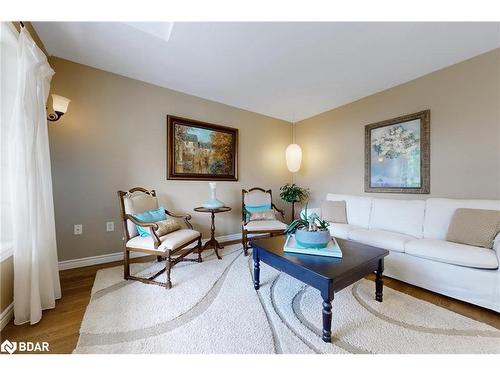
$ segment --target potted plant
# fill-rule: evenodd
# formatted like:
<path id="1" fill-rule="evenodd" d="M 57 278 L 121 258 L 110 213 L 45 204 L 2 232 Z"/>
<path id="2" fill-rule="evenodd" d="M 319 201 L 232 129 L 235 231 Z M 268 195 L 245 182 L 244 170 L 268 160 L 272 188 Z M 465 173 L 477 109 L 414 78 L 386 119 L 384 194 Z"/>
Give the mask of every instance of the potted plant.
<path id="1" fill-rule="evenodd" d="M 281 187 L 280 188 L 280 196 L 284 201 L 292 204 L 292 219 L 293 221 L 295 216 L 294 213 L 294 205 L 305 200 L 309 197 L 309 189 L 300 187 L 295 184 L 290 184 L 288 183 Z"/>
<path id="2" fill-rule="evenodd" d="M 299 218 L 291 222 L 287 227 L 285 233 L 289 235 L 293 234 L 295 235 L 295 239 L 298 245 L 307 248 L 323 248 L 327 246 L 331 238 L 328 228 L 329 224 L 327 221 L 320 219 L 316 212 L 309 215 L 307 213 L 307 205 Z"/>

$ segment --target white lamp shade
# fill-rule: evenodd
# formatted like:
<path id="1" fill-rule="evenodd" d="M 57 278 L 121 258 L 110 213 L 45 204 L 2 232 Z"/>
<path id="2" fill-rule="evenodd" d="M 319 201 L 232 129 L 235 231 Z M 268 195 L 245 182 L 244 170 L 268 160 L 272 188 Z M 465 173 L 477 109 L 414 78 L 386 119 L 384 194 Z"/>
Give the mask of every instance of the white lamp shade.
<path id="1" fill-rule="evenodd" d="M 299 171 L 301 165 L 302 155 L 302 151 L 300 146 L 296 144 L 291 144 L 287 147 L 286 152 L 286 159 L 287 167 L 290 172 L 294 173 Z"/>
<path id="2" fill-rule="evenodd" d="M 54 111 L 63 113 L 67 113 L 66 112 L 70 101 L 71 100 L 62 96 L 53 94 L 52 96 L 53 102 L 53 107 Z"/>

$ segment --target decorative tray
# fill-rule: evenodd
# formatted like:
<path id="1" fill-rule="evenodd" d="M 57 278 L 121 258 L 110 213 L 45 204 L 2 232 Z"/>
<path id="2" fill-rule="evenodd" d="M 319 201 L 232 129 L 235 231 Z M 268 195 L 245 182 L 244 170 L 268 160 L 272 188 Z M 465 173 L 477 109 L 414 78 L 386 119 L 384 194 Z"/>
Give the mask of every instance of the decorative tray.
<path id="1" fill-rule="evenodd" d="M 284 251 L 290 253 L 295 253 L 311 255 L 315 255 L 331 257 L 342 258 L 342 252 L 336 240 L 332 237 L 328 245 L 324 248 L 304 248 L 297 244 L 295 239 L 293 235 L 288 237 L 284 246 Z"/>

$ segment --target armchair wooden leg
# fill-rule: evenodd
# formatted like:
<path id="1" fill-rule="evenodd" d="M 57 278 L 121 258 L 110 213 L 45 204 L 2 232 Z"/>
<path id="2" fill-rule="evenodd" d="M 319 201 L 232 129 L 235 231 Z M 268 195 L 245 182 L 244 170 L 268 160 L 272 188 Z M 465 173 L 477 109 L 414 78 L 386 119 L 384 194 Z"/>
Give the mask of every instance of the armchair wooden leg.
<path id="1" fill-rule="evenodd" d="M 248 256 L 248 247 L 247 238 L 247 234 L 245 230 L 243 230 L 242 233 L 242 242 L 244 251 L 244 255 L 247 256 Z"/>
<path id="2" fill-rule="evenodd" d="M 130 275 L 129 255 L 129 251 L 125 249 L 124 254 L 124 279 L 129 279 Z"/>
<path id="3" fill-rule="evenodd" d="M 197 260 L 200 264 L 202 261 L 202 256 L 201 258 L 202 248 L 201 235 L 198 241 L 197 248 L 198 246 L 198 260 Z"/>
<path id="4" fill-rule="evenodd" d="M 166 269 L 166 283 L 165 285 L 166 289 L 170 289 L 172 287 L 171 278 L 171 269 L 172 267 L 171 258 L 169 254 L 166 260 L 165 271 Z"/>

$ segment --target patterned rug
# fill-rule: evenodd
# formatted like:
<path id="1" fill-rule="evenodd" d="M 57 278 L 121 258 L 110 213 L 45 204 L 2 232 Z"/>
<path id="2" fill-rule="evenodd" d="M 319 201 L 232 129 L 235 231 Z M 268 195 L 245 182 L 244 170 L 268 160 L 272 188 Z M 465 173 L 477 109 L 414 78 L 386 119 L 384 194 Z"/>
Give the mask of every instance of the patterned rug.
<path id="1" fill-rule="evenodd" d="M 80 338 L 74 353 L 333 353 L 500 353 L 500 330 L 386 287 L 384 289 L 384 303 L 374 301 L 374 285 L 372 281 L 364 279 L 336 294 L 333 303 L 332 344 L 321 341 L 321 298 L 318 291 L 261 263 L 261 289 L 257 292 L 253 289 L 251 257 L 243 256 L 241 245 L 231 245 L 222 250 L 223 259 L 218 261 L 212 253 L 206 254 L 203 263 L 179 263 L 172 271 L 173 288 L 168 290 L 155 286 L 122 279 L 122 267 L 115 267 L 101 270 L 97 273 L 91 296 L 80 330 Z M 132 264 L 132 272 L 151 276 L 164 266 L 162 262 Z"/>

